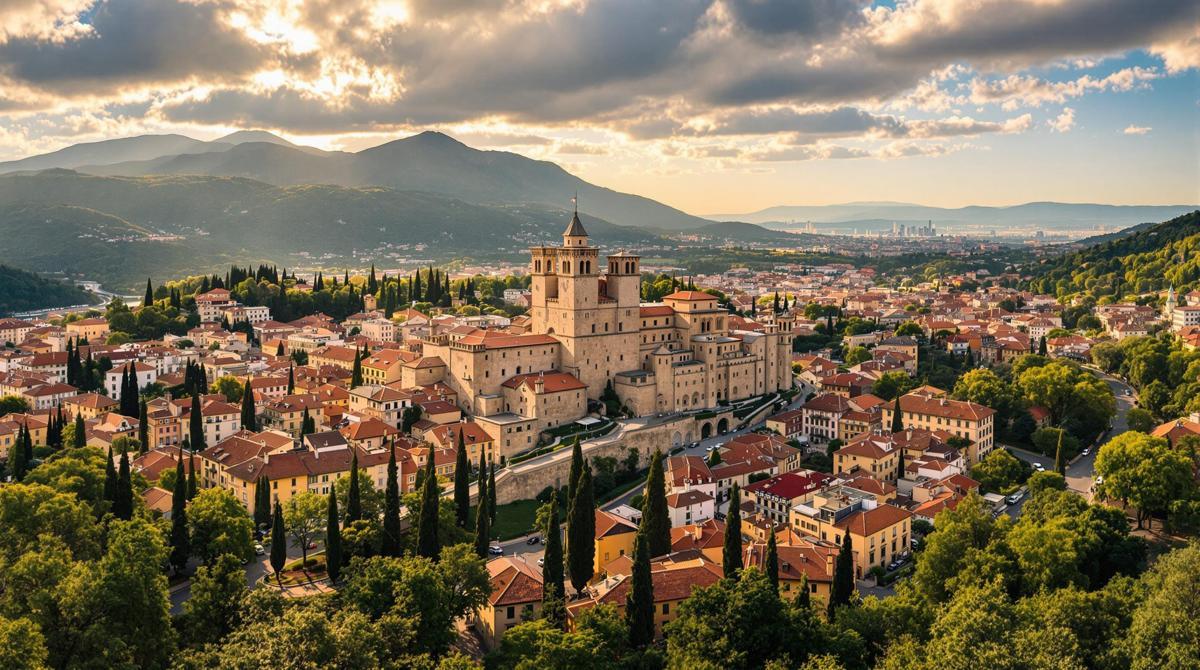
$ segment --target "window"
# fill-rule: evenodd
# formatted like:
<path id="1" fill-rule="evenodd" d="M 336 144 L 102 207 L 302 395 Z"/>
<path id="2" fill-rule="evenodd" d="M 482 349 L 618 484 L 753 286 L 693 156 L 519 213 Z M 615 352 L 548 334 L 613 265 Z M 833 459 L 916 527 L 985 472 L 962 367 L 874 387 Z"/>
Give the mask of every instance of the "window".
<path id="1" fill-rule="evenodd" d="M 662 608 L 662 614 L 665 615 L 669 614 L 669 603 L 663 603 Z"/>

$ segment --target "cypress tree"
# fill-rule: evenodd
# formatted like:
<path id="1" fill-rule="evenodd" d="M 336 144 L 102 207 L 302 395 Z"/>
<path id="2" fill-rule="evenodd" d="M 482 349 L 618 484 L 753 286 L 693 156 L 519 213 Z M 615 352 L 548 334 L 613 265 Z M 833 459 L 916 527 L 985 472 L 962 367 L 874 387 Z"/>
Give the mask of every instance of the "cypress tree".
<path id="1" fill-rule="evenodd" d="M 336 583 L 340 574 L 343 560 L 336 494 L 336 484 L 330 488 L 328 499 L 327 524 L 325 545 L 326 553 L 326 567 L 331 583 Z"/>
<path id="2" fill-rule="evenodd" d="M 21 482 L 28 470 L 29 463 L 23 445 L 23 438 L 25 429 L 23 425 L 18 431 L 17 441 L 15 442 L 10 450 L 9 467 L 13 481 Z"/>
<path id="3" fill-rule="evenodd" d="M 141 447 L 141 452 L 145 453 L 150 449 L 149 440 L 148 411 L 147 403 L 145 399 L 139 399 L 139 415 L 138 437 Z M 61 433 L 59 439 L 61 444 Z"/>
<path id="4" fill-rule="evenodd" d="M 113 454 L 111 444 L 107 451 L 105 474 L 105 479 L 103 489 L 103 498 L 111 503 L 115 500 L 117 487 L 117 473 L 113 461 Z"/>
<path id="5" fill-rule="evenodd" d="M 315 432 L 315 422 L 311 416 L 307 407 L 305 407 L 303 411 L 302 417 L 301 436 L 308 435 Z"/>
<path id="6" fill-rule="evenodd" d="M 273 522 L 271 538 L 270 562 L 279 582 L 280 574 L 286 563 L 286 546 L 287 542 L 282 509 L 278 499 L 276 499 L 273 514 Z"/>
<path id="7" fill-rule="evenodd" d="M 353 361 L 352 376 L 350 382 L 350 388 L 353 389 L 363 384 L 362 360 L 363 356 L 361 351 L 356 348 L 354 363 Z"/>
<path id="8" fill-rule="evenodd" d="M 849 604 L 855 589 L 852 547 L 852 540 L 849 532 L 844 532 L 842 544 L 835 565 L 828 612 L 831 618 L 837 607 Z"/>
<path id="9" fill-rule="evenodd" d="M 153 294 L 153 290 L 150 277 L 148 278 L 146 284 L 145 294 L 143 300 L 143 306 L 148 306 L 152 305 L 154 301 Z"/>
<path id="10" fill-rule="evenodd" d="M 197 392 L 192 394 L 189 418 L 189 431 L 190 445 L 192 452 L 205 450 L 206 445 L 203 427 L 202 412 L 200 401 L 200 394 Z"/>
<path id="11" fill-rule="evenodd" d="M 24 424 L 24 435 L 19 445 L 24 455 L 27 464 L 32 462 L 34 458 L 32 436 L 27 424 Z"/>
<path id="12" fill-rule="evenodd" d="M 742 524 L 740 506 L 740 487 L 735 483 L 732 488 L 726 520 L 723 550 L 723 570 L 726 578 L 736 579 L 743 566 L 742 543 Z"/>
<path id="13" fill-rule="evenodd" d="M 490 522 L 488 508 L 487 478 L 484 473 L 488 470 L 481 459 L 478 481 L 478 487 L 476 513 L 476 522 L 474 544 L 477 555 L 486 560 L 490 541 Z"/>
<path id="14" fill-rule="evenodd" d="M 561 532 L 559 526 L 558 513 L 557 491 L 552 491 L 549 505 L 549 513 L 544 530 L 544 564 L 542 569 L 543 577 L 543 601 L 542 615 L 553 625 L 562 629 L 565 625 L 566 617 L 564 575 L 564 565 Z"/>
<path id="15" fill-rule="evenodd" d="M 438 535 L 438 521 L 440 500 L 439 489 L 433 455 L 431 452 L 423 485 L 420 514 L 418 524 L 417 555 L 436 561 L 440 553 L 440 547 Z"/>
<path id="16" fill-rule="evenodd" d="M 262 528 L 270 524 L 271 520 L 269 479 L 264 474 L 260 474 L 255 484 L 254 507 L 254 520 L 256 528 Z"/>
<path id="17" fill-rule="evenodd" d="M 1039 342 L 1038 353 L 1043 356 L 1047 355 L 1047 339 L 1045 335 L 1044 335 L 1039 338 Z"/>
<path id="18" fill-rule="evenodd" d="M 571 583 L 577 593 L 582 591 L 594 574 L 595 552 L 595 503 L 591 467 L 584 466 L 577 485 L 574 498 L 569 502 L 567 535 L 568 567 Z"/>
<path id="19" fill-rule="evenodd" d="M 893 413 L 893 417 L 891 427 L 891 432 L 896 433 L 903 431 L 902 411 L 900 405 L 900 398 L 898 397 L 894 400 Z"/>
<path id="20" fill-rule="evenodd" d="M 489 460 L 488 497 L 488 503 L 489 521 L 492 526 L 495 526 L 497 515 L 497 506 L 496 483 L 495 477 L 496 473 L 496 469 L 495 462 Z"/>
<path id="21" fill-rule="evenodd" d="M 130 520 L 133 512 L 133 497 L 129 460 L 127 451 L 123 449 L 121 453 L 112 511 L 117 518 L 123 520 Z"/>
<path id="22" fill-rule="evenodd" d="M 86 444 L 86 431 L 84 419 L 81 414 L 76 414 L 73 425 L 74 425 L 74 434 L 72 444 L 72 448 L 83 448 Z"/>
<path id="23" fill-rule="evenodd" d="M 766 546 L 765 565 L 765 570 L 768 577 L 777 593 L 779 589 L 779 563 L 778 559 L 776 535 L 773 527 Z"/>
<path id="24" fill-rule="evenodd" d="M 400 502 L 397 469 L 394 443 L 390 448 L 389 462 L 387 468 L 387 480 L 385 488 L 385 499 L 381 549 L 381 554 L 385 556 L 397 557 L 401 556 L 400 535 Z"/>
<path id="25" fill-rule="evenodd" d="M 352 458 L 347 497 L 347 507 L 345 515 L 345 523 L 348 525 L 362 518 L 361 499 L 357 450 L 352 450 Z"/>
<path id="26" fill-rule="evenodd" d="M 1059 431 L 1055 457 L 1055 471 L 1064 476 L 1065 478 L 1066 470 L 1066 464 L 1063 449 L 1063 435 L 1064 431 L 1060 427 Z"/>
<path id="27" fill-rule="evenodd" d="M 807 611 L 811 606 L 811 601 L 810 588 L 806 574 L 802 574 L 798 593 L 795 600 L 795 605 L 803 611 Z"/>
<path id="28" fill-rule="evenodd" d="M 576 434 L 572 447 L 571 466 L 568 481 L 568 487 L 567 498 L 568 504 L 573 504 L 576 494 L 576 489 L 584 468 L 580 439 Z"/>
<path id="29" fill-rule="evenodd" d="M 457 454 L 455 470 L 454 493 L 454 499 L 456 510 L 456 521 L 459 527 L 464 529 L 468 528 L 470 503 L 469 498 L 470 475 L 464 437 L 465 425 L 461 423 L 458 427 Z"/>
<path id="30" fill-rule="evenodd" d="M 294 394 L 295 386 L 294 369 L 292 365 L 289 365 L 288 379 L 287 394 L 290 395 Z"/>
<path id="31" fill-rule="evenodd" d="M 256 409 L 254 395 L 251 384 L 251 380 L 247 378 L 244 388 L 243 396 L 241 406 L 241 424 L 242 428 L 253 432 L 257 432 L 258 428 L 256 416 Z"/>
<path id="32" fill-rule="evenodd" d="M 195 453 L 194 451 L 189 453 L 188 482 L 187 481 L 188 487 L 187 493 L 189 501 L 195 498 L 198 492 L 198 487 L 196 475 Z"/>
<path id="33" fill-rule="evenodd" d="M 177 574 L 185 571 L 190 555 L 190 541 L 186 516 L 186 480 L 184 475 L 183 456 L 182 449 L 180 449 L 176 469 L 176 477 L 174 489 L 172 493 L 172 513 L 170 542 L 171 546 L 170 563 Z"/>
<path id="34" fill-rule="evenodd" d="M 670 552 L 670 522 L 666 499 L 665 478 L 663 467 L 663 453 L 656 449 L 651 460 L 642 509 L 641 527 L 645 528 L 648 534 L 649 550 L 652 556 L 661 556 Z"/>
<path id="35" fill-rule="evenodd" d="M 651 573 L 649 539 L 643 525 L 635 537 L 630 589 L 627 593 L 625 618 L 629 633 L 629 644 L 636 649 L 646 647 L 653 641 L 655 633 L 654 618 L 653 585 Z"/>

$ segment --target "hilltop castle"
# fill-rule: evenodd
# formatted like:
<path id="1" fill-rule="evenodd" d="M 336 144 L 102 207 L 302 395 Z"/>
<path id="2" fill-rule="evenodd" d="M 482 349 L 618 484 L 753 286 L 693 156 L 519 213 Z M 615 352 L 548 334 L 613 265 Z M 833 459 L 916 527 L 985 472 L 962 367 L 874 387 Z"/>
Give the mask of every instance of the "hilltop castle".
<path id="1" fill-rule="evenodd" d="M 532 297 L 528 333 L 520 334 L 481 331 L 435 336 L 424 343 L 423 354 L 430 362 L 431 381 L 443 381 L 457 392 L 461 405 L 491 433 L 527 434 L 576 419 L 586 414 L 586 400 L 599 399 L 610 384 L 623 405 L 639 416 L 711 407 L 791 387 L 792 319 L 790 315 L 771 316 L 760 322 L 747 321 L 720 308 L 716 296 L 697 291 L 680 291 L 667 296 L 659 303 L 640 303 L 640 257 L 622 252 L 607 255 L 604 265 L 576 213 L 563 233 L 563 245 L 531 248 Z M 523 448 L 523 440 L 499 439 L 502 452 Z"/>

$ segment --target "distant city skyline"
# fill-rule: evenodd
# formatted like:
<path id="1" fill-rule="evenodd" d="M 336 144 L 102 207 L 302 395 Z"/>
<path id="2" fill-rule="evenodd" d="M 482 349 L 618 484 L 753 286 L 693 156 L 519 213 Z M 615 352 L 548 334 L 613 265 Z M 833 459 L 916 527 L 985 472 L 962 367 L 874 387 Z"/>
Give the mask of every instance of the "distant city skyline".
<path id="1" fill-rule="evenodd" d="M 1044 201 L 1183 205 L 1200 201 L 1200 21 L 1193 0 L 912 0 L 873 2 L 857 0 L 350 0 L 334 3 L 251 0 L 19 0 L 0 9 L 0 160 L 11 160 L 81 142 L 172 131 L 207 140 L 243 128 L 266 129 L 299 144 L 352 151 L 429 129 L 441 130 L 477 148 L 508 150 L 557 163 L 592 183 L 649 197 L 699 215 L 745 213 L 772 206 L 889 200 L 944 207 Z"/>

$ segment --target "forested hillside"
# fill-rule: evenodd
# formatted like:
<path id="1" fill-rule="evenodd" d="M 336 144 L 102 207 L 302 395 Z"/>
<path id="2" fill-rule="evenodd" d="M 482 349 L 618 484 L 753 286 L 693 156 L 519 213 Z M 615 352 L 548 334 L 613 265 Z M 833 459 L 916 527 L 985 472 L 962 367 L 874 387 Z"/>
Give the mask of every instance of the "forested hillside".
<path id="1" fill-rule="evenodd" d="M 94 301 L 91 294 L 65 282 L 51 280 L 7 265 L 0 264 L 0 316 L 18 312 L 46 307 L 69 306 L 83 304 Z"/>
<path id="2" fill-rule="evenodd" d="M 1160 291 L 1173 285 L 1177 291 L 1186 292 L 1200 287 L 1200 210 L 1126 236 L 1043 262 L 1030 286 L 1032 290 L 1064 297 L 1082 294 L 1097 300 L 1107 296 L 1117 299 Z"/>

